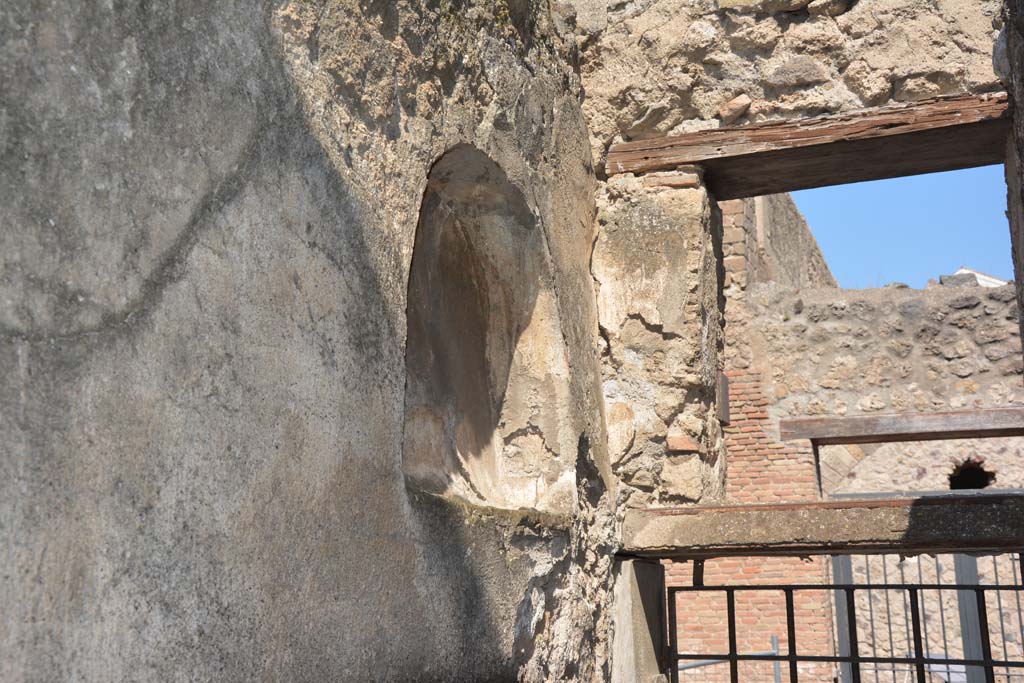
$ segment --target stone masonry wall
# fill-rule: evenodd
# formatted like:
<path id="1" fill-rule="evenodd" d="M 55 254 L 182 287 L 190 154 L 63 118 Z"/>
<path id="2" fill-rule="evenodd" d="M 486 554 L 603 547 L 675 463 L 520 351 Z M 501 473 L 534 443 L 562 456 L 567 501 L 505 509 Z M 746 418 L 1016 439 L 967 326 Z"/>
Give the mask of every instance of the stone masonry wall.
<path id="1" fill-rule="evenodd" d="M 806 290 L 799 292 L 766 285 L 753 288 L 748 299 L 750 342 L 755 354 L 771 364 L 766 384 L 770 415 L 848 415 L 882 412 L 925 411 L 1005 406 L 1024 404 L 1017 311 L 1013 288 L 933 287 L 921 291 L 893 287 L 876 290 Z"/>
<path id="2" fill-rule="evenodd" d="M 716 390 L 722 330 L 719 219 L 699 181 L 692 187 L 659 186 L 657 176 L 640 180 L 626 175 L 606 183 L 598 201 L 598 235 L 592 259 L 602 337 L 604 393 L 612 467 L 624 485 L 621 494 L 633 506 L 684 503 L 719 498 L 724 474 L 723 441 L 716 408 Z"/>
<path id="3" fill-rule="evenodd" d="M 1008 215 L 1010 223 L 1015 279 L 1019 304 L 1024 307 L 1024 175 L 1024 117 L 1017 115 L 1014 119 L 1013 132 L 1007 141 L 1006 164 L 1006 179 L 1008 190 Z M 1024 111 L 1024 3 L 1020 0 L 1005 0 L 1004 11 L 1006 22 L 1005 60 L 1009 71 L 1006 81 L 1017 111 Z M 1024 320 L 1020 320 L 1021 331 L 1024 336 Z"/>
<path id="4" fill-rule="evenodd" d="M 581 73 L 587 96 L 584 104 L 597 160 L 609 144 L 735 123 L 820 114 L 950 94 L 1001 90 L 997 71 L 1006 78 L 1005 40 L 997 39 L 1003 21 L 998 0 L 703 0 L 683 3 L 672 0 L 638 0 L 624 3 L 607 0 L 564 0 L 556 4 L 581 49 Z"/>

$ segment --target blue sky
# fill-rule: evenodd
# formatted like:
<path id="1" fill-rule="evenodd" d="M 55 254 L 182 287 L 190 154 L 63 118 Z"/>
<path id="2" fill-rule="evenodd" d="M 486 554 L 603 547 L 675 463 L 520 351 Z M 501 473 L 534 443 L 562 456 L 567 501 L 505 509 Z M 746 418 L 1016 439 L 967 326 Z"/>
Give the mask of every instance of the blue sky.
<path id="1" fill-rule="evenodd" d="M 1002 165 L 979 168 L 860 183 L 794 192 L 793 197 L 806 218 L 839 285 L 845 288 L 879 287 L 891 282 L 902 282 L 916 288 L 924 287 L 929 279 L 952 273 L 962 265 L 1006 279 L 1013 279 L 1008 222 L 1006 218 L 1006 189 Z"/>

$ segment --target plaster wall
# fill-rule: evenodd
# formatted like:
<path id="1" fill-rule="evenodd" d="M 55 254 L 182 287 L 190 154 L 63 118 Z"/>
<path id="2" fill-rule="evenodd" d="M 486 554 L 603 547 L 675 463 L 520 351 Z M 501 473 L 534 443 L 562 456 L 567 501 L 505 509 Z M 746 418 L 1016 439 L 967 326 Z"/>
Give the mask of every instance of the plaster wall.
<path id="1" fill-rule="evenodd" d="M 231 3 L 12 3 L 0 14 L 0 384 L 0 595 L 0 678 L 7 680 L 481 680 L 602 679 L 607 667 L 605 612 L 613 548 L 590 259 L 595 190 L 576 77 L 543 5 L 517 2 L 239 2 Z M 537 226 L 549 325 L 562 342 L 565 367 L 556 427 L 565 437 L 566 503 L 548 514 L 485 505 L 410 484 L 402 468 L 407 287 L 420 212 L 430 170 L 447 151 L 468 145 L 502 170 Z M 532 404 L 551 397 L 526 396 L 522 413 L 529 423 Z"/>

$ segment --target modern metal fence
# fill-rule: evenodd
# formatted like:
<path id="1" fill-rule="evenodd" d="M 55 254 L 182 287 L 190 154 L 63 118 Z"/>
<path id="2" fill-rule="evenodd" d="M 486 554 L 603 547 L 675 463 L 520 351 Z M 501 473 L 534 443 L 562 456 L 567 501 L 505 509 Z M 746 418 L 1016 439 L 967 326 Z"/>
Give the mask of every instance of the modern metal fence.
<path id="1" fill-rule="evenodd" d="M 781 663 L 782 677 L 792 681 L 814 681 L 918 683 L 1016 683 L 1024 679 L 1024 597 L 1024 565 L 1018 552 L 978 558 L 964 555 L 918 556 L 910 559 L 895 555 L 840 556 L 832 558 L 833 580 L 830 584 L 699 585 L 668 588 L 670 672 L 673 681 L 680 681 L 680 664 L 685 672 L 692 670 L 686 663 L 698 662 L 728 666 L 728 681 L 778 679 L 774 670 L 756 674 L 750 663 Z M 745 652 L 738 646 L 737 597 L 764 591 L 776 592 L 785 605 L 786 633 L 781 644 L 773 647 L 774 652 Z M 723 652 L 679 652 L 677 610 L 686 608 L 687 598 L 708 592 L 723 596 L 727 628 Z M 801 647 L 798 601 L 805 593 L 827 591 L 832 595 L 834 646 L 831 652 L 813 652 Z"/>

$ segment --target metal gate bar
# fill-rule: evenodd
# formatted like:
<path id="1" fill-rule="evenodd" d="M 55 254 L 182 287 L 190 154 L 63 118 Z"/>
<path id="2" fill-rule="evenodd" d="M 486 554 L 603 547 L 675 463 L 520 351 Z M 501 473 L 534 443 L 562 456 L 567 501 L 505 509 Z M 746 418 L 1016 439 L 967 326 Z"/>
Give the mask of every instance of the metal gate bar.
<path id="1" fill-rule="evenodd" d="M 1024 591 L 1024 584 L 979 584 L 971 585 L 949 584 L 846 584 L 806 584 L 678 586 L 668 588 L 669 617 L 670 673 L 673 682 L 678 683 L 678 665 L 680 661 L 718 659 L 729 661 L 731 683 L 739 683 L 739 662 L 758 661 L 789 662 L 790 683 L 799 682 L 799 662 L 850 664 L 853 681 L 859 681 L 861 664 L 900 664 L 913 666 L 919 683 L 926 682 L 926 668 L 935 665 L 950 665 L 973 666 L 983 669 L 987 683 L 994 683 L 995 668 L 1024 669 L 1024 660 L 992 659 L 985 594 L 990 591 Z M 981 658 L 930 657 L 923 647 L 920 592 L 925 590 L 945 591 L 969 591 L 974 594 L 981 641 Z M 901 591 L 909 601 L 914 647 L 913 656 L 899 657 L 861 656 L 857 646 L 856 605 L 856 591 Z M 838 591 L 844 593 L 850 641 L 849 655 L 801 655 L 797 649 L 796 638 L 794 596 L 796 591 Z M 788 652 L 784 654 L 742 654 L 738 651 L 735 600 L 738 592 L 779 591 L 785 595 L 788 644 Z M 725 653 L 679 653 L 677 638 L 677 594 L 699 592 L 726 593 L 729 652 Z"/>

